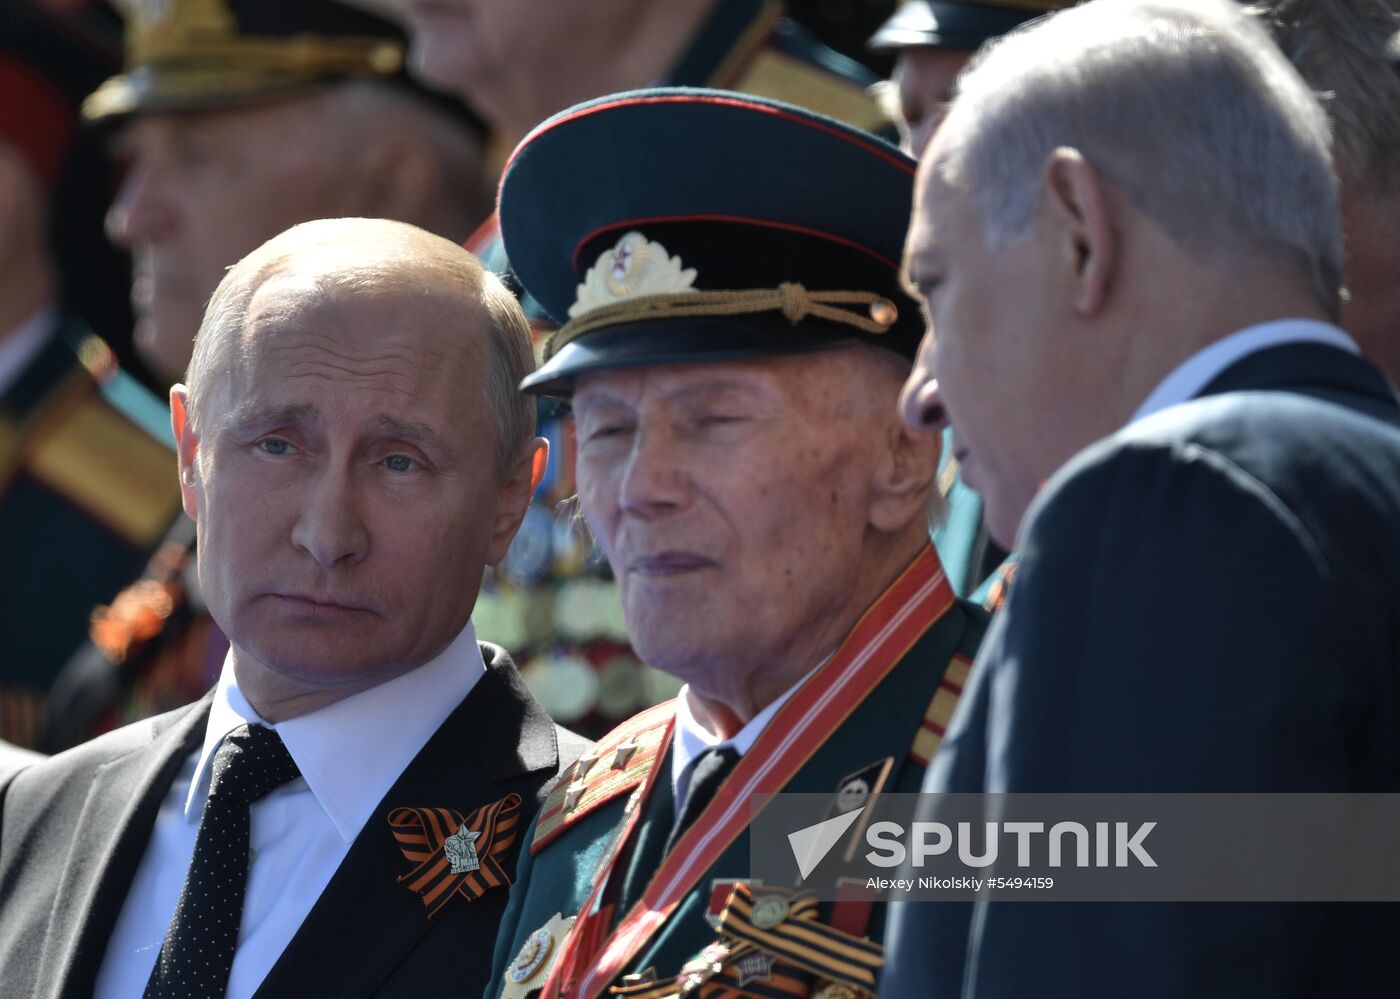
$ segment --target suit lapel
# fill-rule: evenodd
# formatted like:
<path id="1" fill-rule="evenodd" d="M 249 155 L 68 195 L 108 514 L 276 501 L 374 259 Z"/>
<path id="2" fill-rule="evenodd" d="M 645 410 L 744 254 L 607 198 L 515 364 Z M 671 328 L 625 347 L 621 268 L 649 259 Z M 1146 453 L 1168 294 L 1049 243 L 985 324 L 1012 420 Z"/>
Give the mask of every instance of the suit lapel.
<path id="1" fill-rule="evenodd" d="M 358 835 L 344 861 L 260 987 L 257 996 L 293 995 L 313 981 L 317 995 L 372 996 L 426 934 L 448 924 L 459 927 L 498 908 L 481 906 L 479 916 L 465 899 L 455 899 L 430 921 L 422 901 L 396 879 L 412 868 L 398 847 L 386 816 L 396 807 L 444 807 L 466 813 L 515 791 L 525 799 L 524 808 L 532 814 L 538 802 L 525 777 L 558 765 L 554 724 L 527 692 L 504 652 L 482 645 L 488 671 L 411 762 Z M 477 935 L 488 953 L 496 931 L 490 926 Z M 518 852 L 527 821 L 523 818 L 514 850 Z M 513 872 L 515 851 L 504 866 Z"/>
<path id="2" fill-rule="evenodd" d="M 201 744 L 211 699 L 207 696 L 154 733 L 150 745 L 106 763 L 97 770 L 77 822 L 73 847 L 63 870 L 37 981 L 45 983 L 50 990 L 36 995 L 91 995 L 110 937 L 135 874 L 147 848 L 159 808 L 185 760 Z"/>

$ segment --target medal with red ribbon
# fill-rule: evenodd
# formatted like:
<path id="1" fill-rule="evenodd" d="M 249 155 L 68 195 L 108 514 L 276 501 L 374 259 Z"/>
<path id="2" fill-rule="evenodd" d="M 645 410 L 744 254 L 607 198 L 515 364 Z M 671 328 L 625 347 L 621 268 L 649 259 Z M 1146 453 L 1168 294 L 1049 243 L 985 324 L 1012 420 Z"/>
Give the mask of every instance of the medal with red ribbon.
<path id="1" fill-rule="evenodd" d="M 749 804 L 754 795 L 776 795 L 889 673 L 927 630 L 953 605 L 955 598 L 932 546 L 925 548 L 857 623 L 839 649 L 789 698 L 731 774 L 702 815 L 669 850 L 641 898 L 610 934 L 607 930 L 613 907 L 598 904 L 620 851 L 613 851 L 570 933 L 541 993 L 548 998 L 595 999 L 604 993 L 751 821 Z M 629 813 L 617 842 L 629 841 L 645 808 L 638 806 Z M 655 767 L 642 793 L 649 795 L 659 776 Z M 663 758 L 672 732 L 668 731 L 656 758 Z"/>

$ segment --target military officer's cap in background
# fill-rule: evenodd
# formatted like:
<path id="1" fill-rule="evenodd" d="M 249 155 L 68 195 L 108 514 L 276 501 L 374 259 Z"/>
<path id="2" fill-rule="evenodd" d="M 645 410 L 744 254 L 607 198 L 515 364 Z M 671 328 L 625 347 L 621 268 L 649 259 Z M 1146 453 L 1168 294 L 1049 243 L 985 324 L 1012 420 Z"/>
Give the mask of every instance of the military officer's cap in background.
<path id="1" fill-rule="evenodd" d="M 1073 0 L 970 0 L 966 3 L 947 0 L 905 0 L 895 12 L 868 40 L 868 47 L 874 52 L 891 52 L 906 48 L 925 47 L 975 51 L 986 41 L 1004 34 L 1026 21 L 1072 5 Z"/>
<path id="2" fill-rule="evenodd" d="M 504 244 L 520 281 L 562 327 L 546 348 L 545 364 L 521 386 L 531 392 L 567 396 L 580 373 L 616 367 L 731 359 L 868 341 L 912 359 L 924 329 L 917 306 L 899 288 L 900 259 L 911 206 L 915 163 L 891 144 L 836 120 L 792 105 L 732 92 L 684 89 L 653 89 L 604 97 L 563 111 L 530 132 L 513 153 L 502 179 L 498 208 Z"/>
<path id="3" fill-rule="evenodd" d="M 126 22 L 125 71 L 102 84 L 83 104 L 83 114 L 89 121 L 106 121 L 133 113 L 219 109 L 287 96 L 324 82 L 357 78 L 378 78 L 397 81 L 473 123 L 477 121 L 460 103 L 422 86 L 405 72 L 406 36 L 399 25 L 360 6 L 330 0 L 115 0 Z"/>

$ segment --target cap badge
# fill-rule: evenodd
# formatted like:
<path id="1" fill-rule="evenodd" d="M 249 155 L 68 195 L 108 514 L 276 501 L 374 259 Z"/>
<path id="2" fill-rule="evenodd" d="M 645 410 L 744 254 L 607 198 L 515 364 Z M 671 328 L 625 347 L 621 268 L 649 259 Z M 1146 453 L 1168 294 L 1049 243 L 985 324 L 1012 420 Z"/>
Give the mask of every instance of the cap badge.
<path id="1" fill-rule="evenodd" d="M 650 241 L 638 231 L 629 231 L 620 238 L 613 248 L 602 253 L 593 267 L 586 273 L 584 283 L 578 286 L 575 303 L 569 309 L 569 318 L 574 319 L 595 309 L 629 299 L 652 295 L 692 292 L 697 273 L 694 268 L 684 268 L 679 257 L 671 257 L 662 244 Z"/>

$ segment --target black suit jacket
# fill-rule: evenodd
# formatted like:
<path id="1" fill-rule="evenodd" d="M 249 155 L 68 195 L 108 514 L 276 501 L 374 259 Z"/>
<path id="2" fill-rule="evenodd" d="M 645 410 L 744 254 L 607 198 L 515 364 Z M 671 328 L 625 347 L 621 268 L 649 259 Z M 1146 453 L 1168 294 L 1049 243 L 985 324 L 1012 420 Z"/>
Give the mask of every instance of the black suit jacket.
<path id="1" fill-rule="evenodd" d="M 542 800 L 553 777 L 589 744 L 553 723 L 530 695 L 503 650 L 482 644 L 487 673 L 435 733 L 386 796 L 259 990 L 259 996 L 413 996 L 478 994 L 486 982 L 497 925 L 509 893 L 493 891 L 472 902 L 458 898 L 428 921 L 422 901 L 395 880 L 408 869 L 385 817 L 394 806 L 450 807 L 464 813 L 514 792 L 523 798 L 522 832 Z M 6 997 L 90 996 L 117 917 L 148 842 L 159 806 L 188 755 L 201 744 L 209 709 L 209 697 L 195 704 L 124 728 L 24 770 L 0 790 L 0 992 Z M 514 853 L 503 866 L 514 870 Z"/>
<path id="2" fill-rule="evenodd" d="M 1084 451 L 1051 479 L 1026 516 L 1020 573 L 982 648 L 961 708 L 928 775 L 925 790 L 1011 792 L 1375 792 L 1400 790 L 1400 408 L 1393 389 L 1370 363 L 1328 346 L 1294 344 L 1261 351 L 1231 366 L 1196 399 L 1139 422 Z M 891 953 L 880 996 L 1001 997 L 1342 997 L 1396 994 L 1400 981 L 1388 965 L 1400 928 L 1397 905 L 982 902 L 905 904 L 892 916 Z"/>

